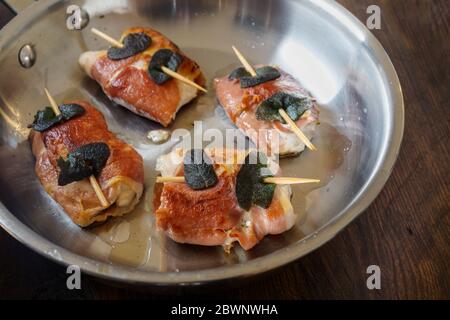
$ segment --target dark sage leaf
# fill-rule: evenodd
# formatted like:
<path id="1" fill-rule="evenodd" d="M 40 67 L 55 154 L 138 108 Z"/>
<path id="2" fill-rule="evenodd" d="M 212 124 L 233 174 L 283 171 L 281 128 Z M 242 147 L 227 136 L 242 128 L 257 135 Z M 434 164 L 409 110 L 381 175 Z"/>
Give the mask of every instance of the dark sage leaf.
<path id="1" fill-rule="evenodd" d="M 81 115 L 84 114 L 85 110 L 83 107 L 77 104 L 63 104 L 59 106 L 59 110 L 61 111 L 64 120 L 70 120 L 70 119 Z"/>
<path id="2" fill-rule="evenodd" d="M 269 66 L 265 66 L 255 70 L 257 75 L 253 77 L 251 75 L 244 67 L 240 67 L 232 71 L 229 76 L 229 80 L 236 80 L 236 79 L 240 80 L 240 84 L 241 88 L 246 88 L 255 86 L 269 81 L 274 80 L 281 76 L 280 72 L 276 68 Z"/>
<path id="3" fill-rule="evenodd" d="M 265 66 L 255 70 L 256 74 L 258 74 L 254 77 L 250 76 L 245 76 L 240 79 L 240 82 L 241 88 L 246 88 L 251 87 L 279 78 L 281 75 L 279 71 L 275 68 L 270 66 Z"/>
<path id="4" fill-rule="evenodd" d="M 177 70 L 180 65 L 182 61 L 182 57 L 175 52 L 169 49 L 160 49 L 153 55 L 148 67 L 148 72 L 151 78 L 158 84 L 162 84 L 172 78 L 172 77 L 166 74 L 161 70 L 161 66 L 164 66 L 173 71 L 177 71 Z"/>
<path id="5" fill-rule="evenodd" d="M 273 176 L 267 167 L 267 157 L 262 153 L 251 152 L 247 156 L 244 163 L 241 167 L 236 180 L 236 195 L 240 207 L 248 211 L 252 205 L 257 205 L 263 208 L 268 208 L 272 201 L 276 185 L 272 184 L 264 183 L 264 178 Z"/>
<path id="6" fill-rule="evenodd" d="M 186 153 L 184 160 L 184 174 L 186 183 L 194 190 L 201 190 L 206 189 L 212 187 L 218 183 L 218 179 L 213 166 L 212 161 L 204 152 L 202 149 L 192 149 Z"/>
<path id="7" fill-rule="evenodd" d="M 58 179 L 58 185 L 63 186 L 75 181 L 79 181 L 92 175 L 97 176 L 101 171 L 105 165 L 110 155 L 110 151 L 108 145 L 104 143 L 89 143 L 78 148 L 69 154 L 66 161 L 61 157 L 57 160 L 57 164 L 60 169 L 60 173 Z"/>
<path id="8" fill-rule="evenodd" d="M 107 54 L 108 58 L 112 60 L 119 60 L 123 59 L 128 58 L 137 54 L 144 51 L 151 45 L 152 41 L 151 37 L 141 31 L 140 33 L 133 33 L 129 34 L 124 38 L 123 42 L 124 46 L 122 48 L 116 47 L 112 47 L 108 49 Z"/>
<path id="9" fill-rule="evenodd" d="M 259 206 L 263 208 L 268 208 L 272 202 L 273 197 L 276 186 L 275 184 L 269 183 L 271 184 L 265 183 L 256 183 L 254 186 L 252 197 L 252 201 L 254 204 Z"/>
<path id="10" fill-rule="evenodd" d="M 34 120 L 32 124 L 28 125 L 28 127 L 40 132 L 42 132 L 52 127 L 60 122 L 63 118 L 62 114 L 57 116 L 56 115 L 51 107 L 47 106 L 43 110 L 39 110 L 34 117 Z"/>
<path id="11" fill-rule="evenodd" d="M 34 117 L 34 121 L 28 127 L 40 132 L 42 132 L 49 129 L 55 125 L 60 123 L 64 120 L 70 120 L 70 119 L 83 114 L 85 111 L 83 107 L 79 105 L 75 104 L 64 104 L 59 106 L 61 114 L 57 116 L 54 112 L 52 108 L 47 106 L 44 110 L 38 111 Z"/>
<path id="12" fill-rule="evenodd" d="M 285 110 L 286 112 L 293 121 L 297 121 L 303 114 L 303 113 L 309 109 L 313 106 L 312 101 L 309 97 L 297 97 L 287 93 L 278 92 L 262 102 L 258 107 L 256 111 L 256 117 L 258 120 L 269 121 L 279 121 L 285 123 L 284 119 L 280 115 L 278 111 L 280 108 Z"/>
<path id="13" fill-rule="evenodd" d="M 243 77 L 251 77 L 251 74 L 243 67 L 239 67 L 231 72 L 228 78 L 229 80 L 233 80 L 240 79 Z"/>

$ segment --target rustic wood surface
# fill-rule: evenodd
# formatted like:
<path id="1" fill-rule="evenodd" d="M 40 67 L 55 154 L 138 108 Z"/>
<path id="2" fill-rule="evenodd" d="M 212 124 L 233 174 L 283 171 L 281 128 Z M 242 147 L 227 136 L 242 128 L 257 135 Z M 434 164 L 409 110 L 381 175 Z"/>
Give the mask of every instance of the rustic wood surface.
<path id="1" fill-rule="evenodd" d="M 217 298 L 226 297 L 253 299 L 311 299 L 324 298 L 393 299 L 440 298 L 450 299 L 450 243 L 449 142 L 450 81 L 449 0 L 338 0 L 363 22 L 367 19 L 366 7 L 374 3 L 381 7 L 382 22 L 381 30 L 373 31 L 393 61 L 403 87 L 406 111 L 404 139 L 400 155 L 392 175 L 381 194 L 364 213 L 335 238 L 319 249 L 305 257 L 268 275 L 263 276 L 248 283 L 236 283 L 233 288 L 213 287 L 201 292 L 185 290 L 176 293 L 186 296 Z M 160 291 L 145 292 L 115 287 L 83 275 L 82 290 L 67 291 L 65 268 L 53 263 L 33 252 L 1 230 L 0 235 L 0 298 L 100 298 L 161 298 Z M 366 267 L 373 264 L 380 265 L 382 273 L 382 290 L 368 290 L 366 286 Z M 13 16 L 0 1 L 0 28 Z"/>

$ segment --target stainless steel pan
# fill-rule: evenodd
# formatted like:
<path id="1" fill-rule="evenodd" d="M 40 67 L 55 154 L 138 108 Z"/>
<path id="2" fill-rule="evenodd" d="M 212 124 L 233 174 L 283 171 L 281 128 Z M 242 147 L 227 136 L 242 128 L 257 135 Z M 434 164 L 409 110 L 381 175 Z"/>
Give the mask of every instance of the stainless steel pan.
<path id="1" fill-rule="evenodd" d="M 403 133 L 403 102 L 401 88 L 393 66 L 380 44 L 361 23 L 337 3 L 329 1 L 243 0 L 62 1 L 51 0 L 34 2 L 28 7 L 26 1 L 8 1 L 21 12 L 0 32 L 0 199 L 0 224 L 10 234 L 37 252 L 60 263 L 78 265 L 85 271 L 96 276 L 130 283 L 168 285 L 196 284 L 259 274 L 292 261 L 317 248 L 333 237 L 367 207 L 380 191 L 389 176 L 398 153 Z M 90 27 L 97 27 L 116 37 L 126 28 L 139 25 L 149 26 L 162 32 L 172 39 L 190 56 L 200 63 L 209 81 L 209 93 L 183 109 L 170 129 L 191 128 L 194 120 L 203 120 L 204 128 L 213 127 L 223 130 L 232 126 L 216 102 L 211 84 L 213 78 L 228 72 L 239 64 L 230 49 L 232 44 L 237 45 L 253 63 L 272 62 L 294 74 L 317 99 L 321 108 L 321 124 L 315 143 L 319 149 L 317 153 L 306 152 L 297 158 L 282 160 L 281 165 L 287 175 L 318 177 L 324 182 L 319 186 L 295 186 L 293 201 L 296 211 L 302 217 L 294 229 L 281 235 L 267 238 L 253 250 L 246 252 L 237 248 L 230 256 L 220 249 L 177 244 L 159 235 L 155 229 L 151 206 L 155 159 L 159 155 L 169 151 L 175 142 L 153 145 L 146 137 L 147 132 L 159 126 L 112 104 L 93 81 L 87 78 L 77 65 L 77 57 L 83 50 L 104 48 L 108 45 L 88 32 Z M 34 162 L 27 139 L 27 127 L 37 109 L 48 104 L 41 90 L 47 86 L 59 101 L 65 98 L 81 98 L 92 101 L 105 115 L 111 129 L 136 147 L 145 158 L 146 172 L 146 195 L 138 209 L 126 218 L 118 219 L 98 228 L 83 230 L 74 225 L 43 189 L 33 171 Z M 90 17 L 89 27 L 80 31 L 69 31 L 66 27 L 66 9 L 72 3 L 85 8 Z M 37 61 L 32 68 L 22 68 L 18 61 L 18 50 L 26 43 L 33 44 Z"/>

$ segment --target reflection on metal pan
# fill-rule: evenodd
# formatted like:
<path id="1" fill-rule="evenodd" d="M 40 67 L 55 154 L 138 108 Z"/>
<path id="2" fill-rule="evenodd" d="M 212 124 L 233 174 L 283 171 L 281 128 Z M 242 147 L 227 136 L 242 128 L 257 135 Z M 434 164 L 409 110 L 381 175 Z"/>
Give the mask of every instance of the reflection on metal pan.
<path id="1" fill-rule="evenodd" d="M 13 8 L 23 9 L 16 18 L 0 31 L 0 62 L 2 69 L 0 80 L 0 165 L 5 169 L 0 174 L 0 225 L 14 237 L 42 255 L 64 264 L 77 264 L 86 272 L 101 277 L 130 283 L 172 285 L 205 283 L 263 273 L 301 257 L 327 242 L 367 207 L 380 191 L 389 176 L 397 156 L 403 133 L 403 100 L 397 75 L 388 57 L 379 43 L 361 23 L 337 3 L 321 0 L 308 1 L 268 0 L 192 0 L 110 1 L 118 7 L 104 8 L 101 0 L 71 1 L 90 12 L 89 26 L 81 31 L 67 31 L 65 24 L 67 1 L 34 2 L 26 9 L 23 1 L 11 1 Z M 313 186 L 294 186 L 293 206 L 301 218 L 293 229 L 281 235 L 268 237 L 248 253 L 238 248 L 229 255 L 224 254 L 222 248 L 181 245 L 163 237 L 155 230 L 152 205 L 155 158 L 171 150 L 177 141 L 170 140 L 160 144 L 153 144 L 147 137 L 148 132 L 162 127 L 111 103 L 96 83 L 88 78 L 77 65 L 80 52 L 105 48 L 106 44 L 91 35 L 90 27 L 100 28 L 116 38 L 129 26 L 149 26 L 168 36 L 189 56 L 198 61 L 208 80 L 208 87 L 212 89 L 212 79 L 230 72 L 239 65 L 230 47 L 236 44 L 254 64 L 269 62 L 280 66 L 294 75 L 316 97 L 321 109 L 321 124 L 314 143 L 320 151 L 306 152 L 295 158 L 281 160 L 282 171 L 288 176 L 311 176 L 321 179 L 322 184 Z M 58 101 L 75 98 L 91 101 L 105 116 L 111 130 L 136 148 L 144 158 L 146 173 L 146 193 L 136 211 L 122 219 L 113 220 L 99 227 L 83 230 L 74 225 L 42 188 L 33 171 L 34 162 L 27 139 L 27 128 L 36 110 L 47 103 L 41 91 L 43 86 L 49 87 Z M 169 130 L 184 128 L 191 130 L 194 120 L 202 120 L 204 128 L 215 128 L 222 130 L 233 127 L 216 101 L 213 90 L 182 109 Z M 28 70 L 19 64 L 18 53 L 23 44 L 32 44 L 36 54 L 36 63 Z"/>

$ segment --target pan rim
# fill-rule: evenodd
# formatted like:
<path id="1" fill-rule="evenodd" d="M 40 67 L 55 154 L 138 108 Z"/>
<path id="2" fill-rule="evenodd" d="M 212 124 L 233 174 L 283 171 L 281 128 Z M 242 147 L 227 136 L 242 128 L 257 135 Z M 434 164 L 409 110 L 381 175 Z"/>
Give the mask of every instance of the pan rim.
<path id="1" fill-rule="evenodd" d="M 308 0 L 308 2 L 318 10 L 330 10 L 329 14 L 338 13 L 348 21 L 355 29 L 364 34 L 367 45 L 372 52 L 389 84 L 388 93 L 392 115 L 392 124 L 384 138 L 383 148 L 370 177 L 351 202 L 334 217 L 314 233 L 299 241 L 279 250 L 262 257 L 240 264 L 191 271 L 169 272 L 147 271 L 125 266 L 112 264 L 95 260 L 72 252 L 51 242 L 35 232 L 12 214 L 4 205 L 0 202 L 0 224 L 5 231 L 32 250 L 60 264 L 67 265 L 79 265 L 82 271 L 94 276 L 110 280 L 139 285 L 174 286 L 196 285 L 252 276 L 270 271 L 300 258 L 325 244 L 341 231 L 370 205 L 381 191 L 390 176 L 399 153 L 404 129 L 404 102 L 401 86 L 395 69 L 386 52 L 374 35 L 355 17 L 347 9 L 335 2 L 330 3 L 325 0 Z M 32 21 L 37 17 L 45 13 L 46 9 L 61 1 L 52 0 L 47 2 L 36 2 L 22 12 L 0 31 L 0 51 L 9 44 L 26 25 L 26 21 Z M 301 0 L 289 0 L 296 2 Z"/>

